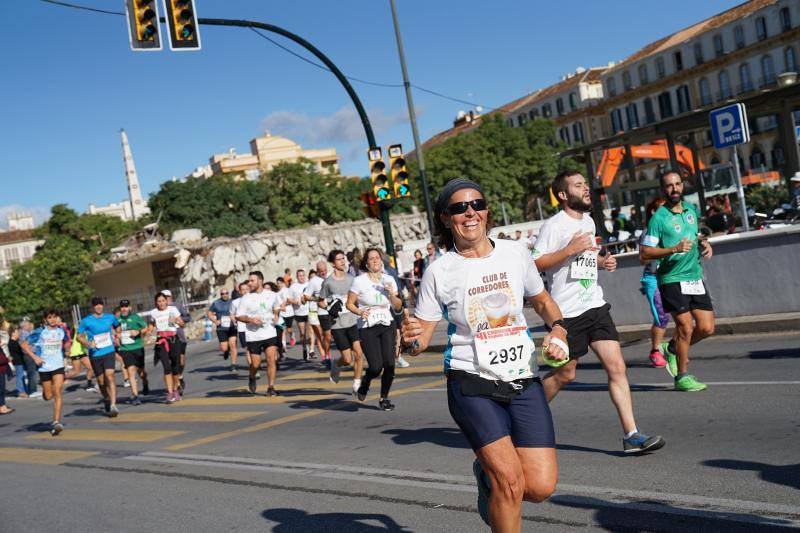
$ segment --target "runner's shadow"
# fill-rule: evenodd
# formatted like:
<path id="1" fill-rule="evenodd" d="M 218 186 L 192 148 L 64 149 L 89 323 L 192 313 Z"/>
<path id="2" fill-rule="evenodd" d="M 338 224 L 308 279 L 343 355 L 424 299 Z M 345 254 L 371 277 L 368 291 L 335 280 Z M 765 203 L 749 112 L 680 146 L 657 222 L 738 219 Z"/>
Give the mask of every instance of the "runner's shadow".
<path id="1" fill-rule="evenodd" d="M 243 388 L 234 390 L 222 391 L 212 391 L 206 392 L 205 397 L 208 398 L 221 398 L 244 397 L 249 397 L 253 395 L 244 387 Z"/>
<path id="2" fill-rule="evenodd" d="M 354 412 L 362 410 L 380 410 L 377 406 L 369 404 L 357 402 L 347 398 L 323 398 L 316 400 L 310 400 L 294 401 L 289 403 L 290 409 L 315 409 L 335 411 Z"/>
<path id="3" fill-rule="evenodd" d="M 731 470 L 752 471 L 758 472 L 762 480 L 775 484 L 787 486 L 800 491 L 800 464 L 774 465 L 757 462 L 725 459 L 702 461 L 704 465 L 718 468 L 722 468 Z"/>
<path id="4" fill-rule="evenodd" d="M 625 457 L 636 454 L 626 454 L 621 451 L 603 450 L 603 449 L 567 444 L 557 444 L 555 449 L 565 451 L 574 451 L 604 454 L 615 457 Z M 648 453 L 638 455 L 650 455 Z"/>
<path id="5" fill-rule="evenodd" d="M 289 397 L 298 396 L 304 396 L 308 395 L 313 396 L 321 396 L 319 397 L 338 395 L 350 396 L 349 392 L 336 391 L 327 389 L 307 388 L 297 388 L 293 389 L 289 388 L 286 389 L 280 388 L 280 392 L 281 396 Z M 291 382 L 286 382 L 287 387 L 291 386 Z"/>
<path id="6" fill-rule="evenodd" d="M 44 422 L 36 423 L 21 427 L 15 431 L 18 432 L 32 432 L 36 433 L 49 432 L 52 427 L 50 423 Z"/>
<path id="7" fill-rule="evenodd" d="M 245 378 L 236 374 L 231 373 L 228 370 L 228 373 L 220 375 L 215 375 L 209 376 L 204 380 L 209 381 L 236 381 Z"/>
<path id="8" fill-rule="evenodd" d="M 800 357 L 800 351 L 796 348 L 788 348 L 784 349 L 766 350 L 752 351 L 748 353 L 748 357 L 752 359 L 767 359 L 790 358 L 796 358 Z"/>
<path id="9" fill-rule="evenodd" d="M 564 387 L 564 390 L 586 392 L 608 391 L 608 383 L 586 383 L 575 381 Z M 630 384 L 630 391 L 652 391 L 661 392 L 670 391 L 673 389 L 666 383 L 663 385 L 652 385 Z"/>
<path id="10" fill-rule="evenodd" d="M 207 373 L 226 372 L 230 372 L 230 364 L 225 364 L 217 366 L 210 366 L 194 368 L 188 372 L 191 374 L 198 373 Z"/>
<path id="11" fill-rule="evenodd" d="M 672 506 L 666 503 L 644 499 L 631 502 L 610 501 L 587 496 L 571 495 L 556 495 L 547 500 L 552 504 L 560 506 L 591 510 L 595 510 L 594 520 L 599 527 L 608 531 L 645 532 L 661 531 L 670 533 L 677 532 L 694 533 L 698 531 L 724 531 L 728 533 L 758 531 L 783 531 L 792 524 L 788 520 L 732 511 L 714 511 L 703 509 L 686 509 Z"/>
<path id="12" fill-rule="evenodd" d="M 105 416 L 105 412 L 101 403 L 95 408 L 88 408 L 76 409 L 72 410 L 69 414 L 64 415 L 64 418 L 78 417 Z"/>
<path id="13" fill-rule="evenodd" d="M 403 533 L 411 531 L 397 524 L 393 518 L 383 514 L 361 513 L 326 513 L 310 514 L 303 510 L 298 509 L 279 508 L 265 510 L 261 513 L 263 518 L 274 524 L 271 530 L 276 533 L 300 533 L 328 531 L 345 531 L 349 533 Z"/>
<path id="14" fill-rule="evenodd" d="M 432 428 L 410 429 L 389 429 L 382 432 L 383 434 L 392 435 L 392 440 L 395 444 L 402 445 L 414 445 L 424 443 L 429 443 L 445 447 L 453 448 L 470 449 L 469 444 L 459 429 L 447 427 L 436 427 Z"/>

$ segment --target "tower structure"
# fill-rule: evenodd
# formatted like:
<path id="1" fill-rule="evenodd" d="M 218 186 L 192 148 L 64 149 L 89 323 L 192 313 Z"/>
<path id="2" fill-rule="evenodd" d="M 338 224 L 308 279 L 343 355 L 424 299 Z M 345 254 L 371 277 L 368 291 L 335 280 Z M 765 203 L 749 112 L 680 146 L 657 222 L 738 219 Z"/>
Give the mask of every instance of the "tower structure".
<path id="1" fill-rule="evenodd" d="M 120 129 L 126 179 L 131 210 L 131 219 L 136 220 L 150 212 L 148 206 L 143 200 L 131 150 L 129 144 L 127 136 L 124 129 Z"/>

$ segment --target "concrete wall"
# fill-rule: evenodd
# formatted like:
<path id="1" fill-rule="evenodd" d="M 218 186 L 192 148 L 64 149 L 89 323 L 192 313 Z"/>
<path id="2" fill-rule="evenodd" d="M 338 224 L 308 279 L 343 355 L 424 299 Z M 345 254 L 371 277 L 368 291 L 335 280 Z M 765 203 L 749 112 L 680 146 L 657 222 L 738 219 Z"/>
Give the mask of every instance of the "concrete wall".
<path id="1" fill-rule="evenodd" d="M 703 262 L 706 285 L 712 297 L 716 315 L 720 317 L 732 317 L 791 312 L 800 311 L 800 226 L 711 238 L 714 254 L 710 260 Z M 617 255 L 618 269 L 613 274 L 600 270 L 599 279 L 607 301 L 612 304 L 612 314 L 617 325 L 644 324 L 652 321 L 646 299 L 639 291 L 642 268 L 639 263 L 637 253 Z"/>

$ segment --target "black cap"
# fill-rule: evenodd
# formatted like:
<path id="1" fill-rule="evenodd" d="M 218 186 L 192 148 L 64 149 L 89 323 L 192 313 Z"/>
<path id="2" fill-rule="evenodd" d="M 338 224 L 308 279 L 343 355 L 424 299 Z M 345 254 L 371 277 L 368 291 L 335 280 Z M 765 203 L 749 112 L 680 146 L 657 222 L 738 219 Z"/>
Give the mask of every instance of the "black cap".
<path id="1" fill-rule="evenodd" d="M 91 303 L 92 306 L 99 305 L 104 305 L 104 301 L 102 297 L 96 296 L 92 298 Z"/>
<path id="2" fill-rule="evenodd" d="M 122 299 L 119 303 L 119 307 L 129 307 L 130 305 L 130 300 L 126 299 Z"/>
<path id="3" fill-rule="evenodd" d="M 484 191 L 480 184 L 467 178 L 455 178 L 446 183 L 440 191 L 435 203 L 434 208 L 436 217 L 443 213 L 447 206 L 452 195 L 456 192 L 463 189 L 473 189 L 477 191 L 486 199 L 486 196 Z"/>

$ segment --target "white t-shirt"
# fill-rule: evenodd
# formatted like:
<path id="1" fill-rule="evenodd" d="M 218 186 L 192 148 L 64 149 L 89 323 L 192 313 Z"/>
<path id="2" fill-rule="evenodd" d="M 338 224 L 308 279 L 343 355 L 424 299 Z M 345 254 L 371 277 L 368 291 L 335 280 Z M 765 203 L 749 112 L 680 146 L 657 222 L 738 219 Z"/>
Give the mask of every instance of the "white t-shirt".
<path id="1" fill-rule="evenodd" d="M 393 292 L 397 293 L 397 285 L 393 278 L 385 273 L 382 273 L 380 282 L 375 282 L 370 279 L 368 273 L 363 273 L 355 278 L 349 292 L 357 294 L 357 301 L 356 305 L 360 308 L 370 307 L 372 318 L 368 321 L 359 317 L 357 324 L 358 328 L 370 327 L 378 324 L 391 325 L 393 320 L 390 308 L 391 304 L 387 290 L 384 285 L 389 284 L 392 288 Z"/>
<path id="2" fill-rule="evenodd" d="M 309 281 L 304 291 L 304 294 L 315 299 L 312 301 L 308 302 L 309 308 L 312 311 L 316 311 L 320 315 L 327 315 L 329 314 L 327 310 L 318 307 L 319 294 L 325 279 L 318 275 Z"/>
<path id="3" fill-rule="evenodd" d="M 291 298 L 294 300 L 302 302 L 302 296 L 309 282 L 302 283 L 294 282 L 289 289 Z M 308 302 L 298 304 L 292 304 L 293 308 L 294 316 L 308 316 L 309 312 Z"/>
<path id="4" fill-rule="evenodd" d="M 173 324 L 170 324 L 170 319 L 180 318 L 180 313 L 175 306 L 168 306 L 165 310 L 160 310 L 156 308 L 151 311 L 149 316 L 151 322 L 155 324 L 157 332 L 177 332 L 177 325 Z"/>
<path id="5" fill-rule="evenodd" d="M 262 323 L 260 326 L 250 323 L 246 323 L 245 336 L 247 342 L 253 342 L 270 339 L 276 337 L 277 333 L 274 322 L 274 317 L 273 310 L 280 309 L 280 304 L 277 293 L 266 290 L 259 293 L 255 292 L 248 293 L 242 297 L 237 308 L 237 316 L 258 317 Z"/>
<path id="6" fill-rule="evenodd" d="M 280 304 L 282 305 L 286 304 L 287 299 L 290 297 L 290 288 L 284 286 L 278 293 Z M 279 315 L 285 318 L 294 317 L 294 312 L 292 304 L 287 304 L 284 309 Z"/>
<path id="7" fill-rule="evenodd" d="M 238 308 L 241 301 L 241 297 L 232 300 L 230 308 L 230 312 L 232 319 L 236 322 L 237 332 L 240 333 L 246 331 L 246 323 L 234 320 L 238 313 Z"/>
<path id="8" fill-rule="evenodd" d="M 524 298 L 539 295 L 544 289 L 544 284 L 527 247 L 518 241 L 496 240 L 494 249 L 490 255 L 476 259 L 463 257 L 451 250 L 429 265 L 425 271 L 419 288 L 415 316 L 421 320 L 437 322 L 443 318 L 448 322 L 448 342 L 444 354 L 444 371 L 452 369 L 479 374 L 477 354 L 475 346 L 475 333 L 496 327 L 507 326 L 528 326 L 522 311 Z M 535 376 L 538 371 L 534 363 L 529 373 L 517 376 L 521 378 Z"/>
<path id="9" fill-rule="evenodd" d="M 590 309 L 601 307 L 606 303 L 603 298 L 603 292 L 597 281 L 597 269 L 598 257 L 597 250 L 589 250 L 580 255 L 572 256 L 559 265 L 555 266 L 546 272 L 551 295 L 560 308 L 563 316 L 567 318 L 577 317 Z M 574 219 L 562 210 L 546 221 L 540 229 L 533 255 L 534 259 L 561 250 L 567 246 L 576 232 L 590 233 L 594 242 L 596 230 L 595 222 L 588 213 L 584 213 L 582 219 Z"/>

